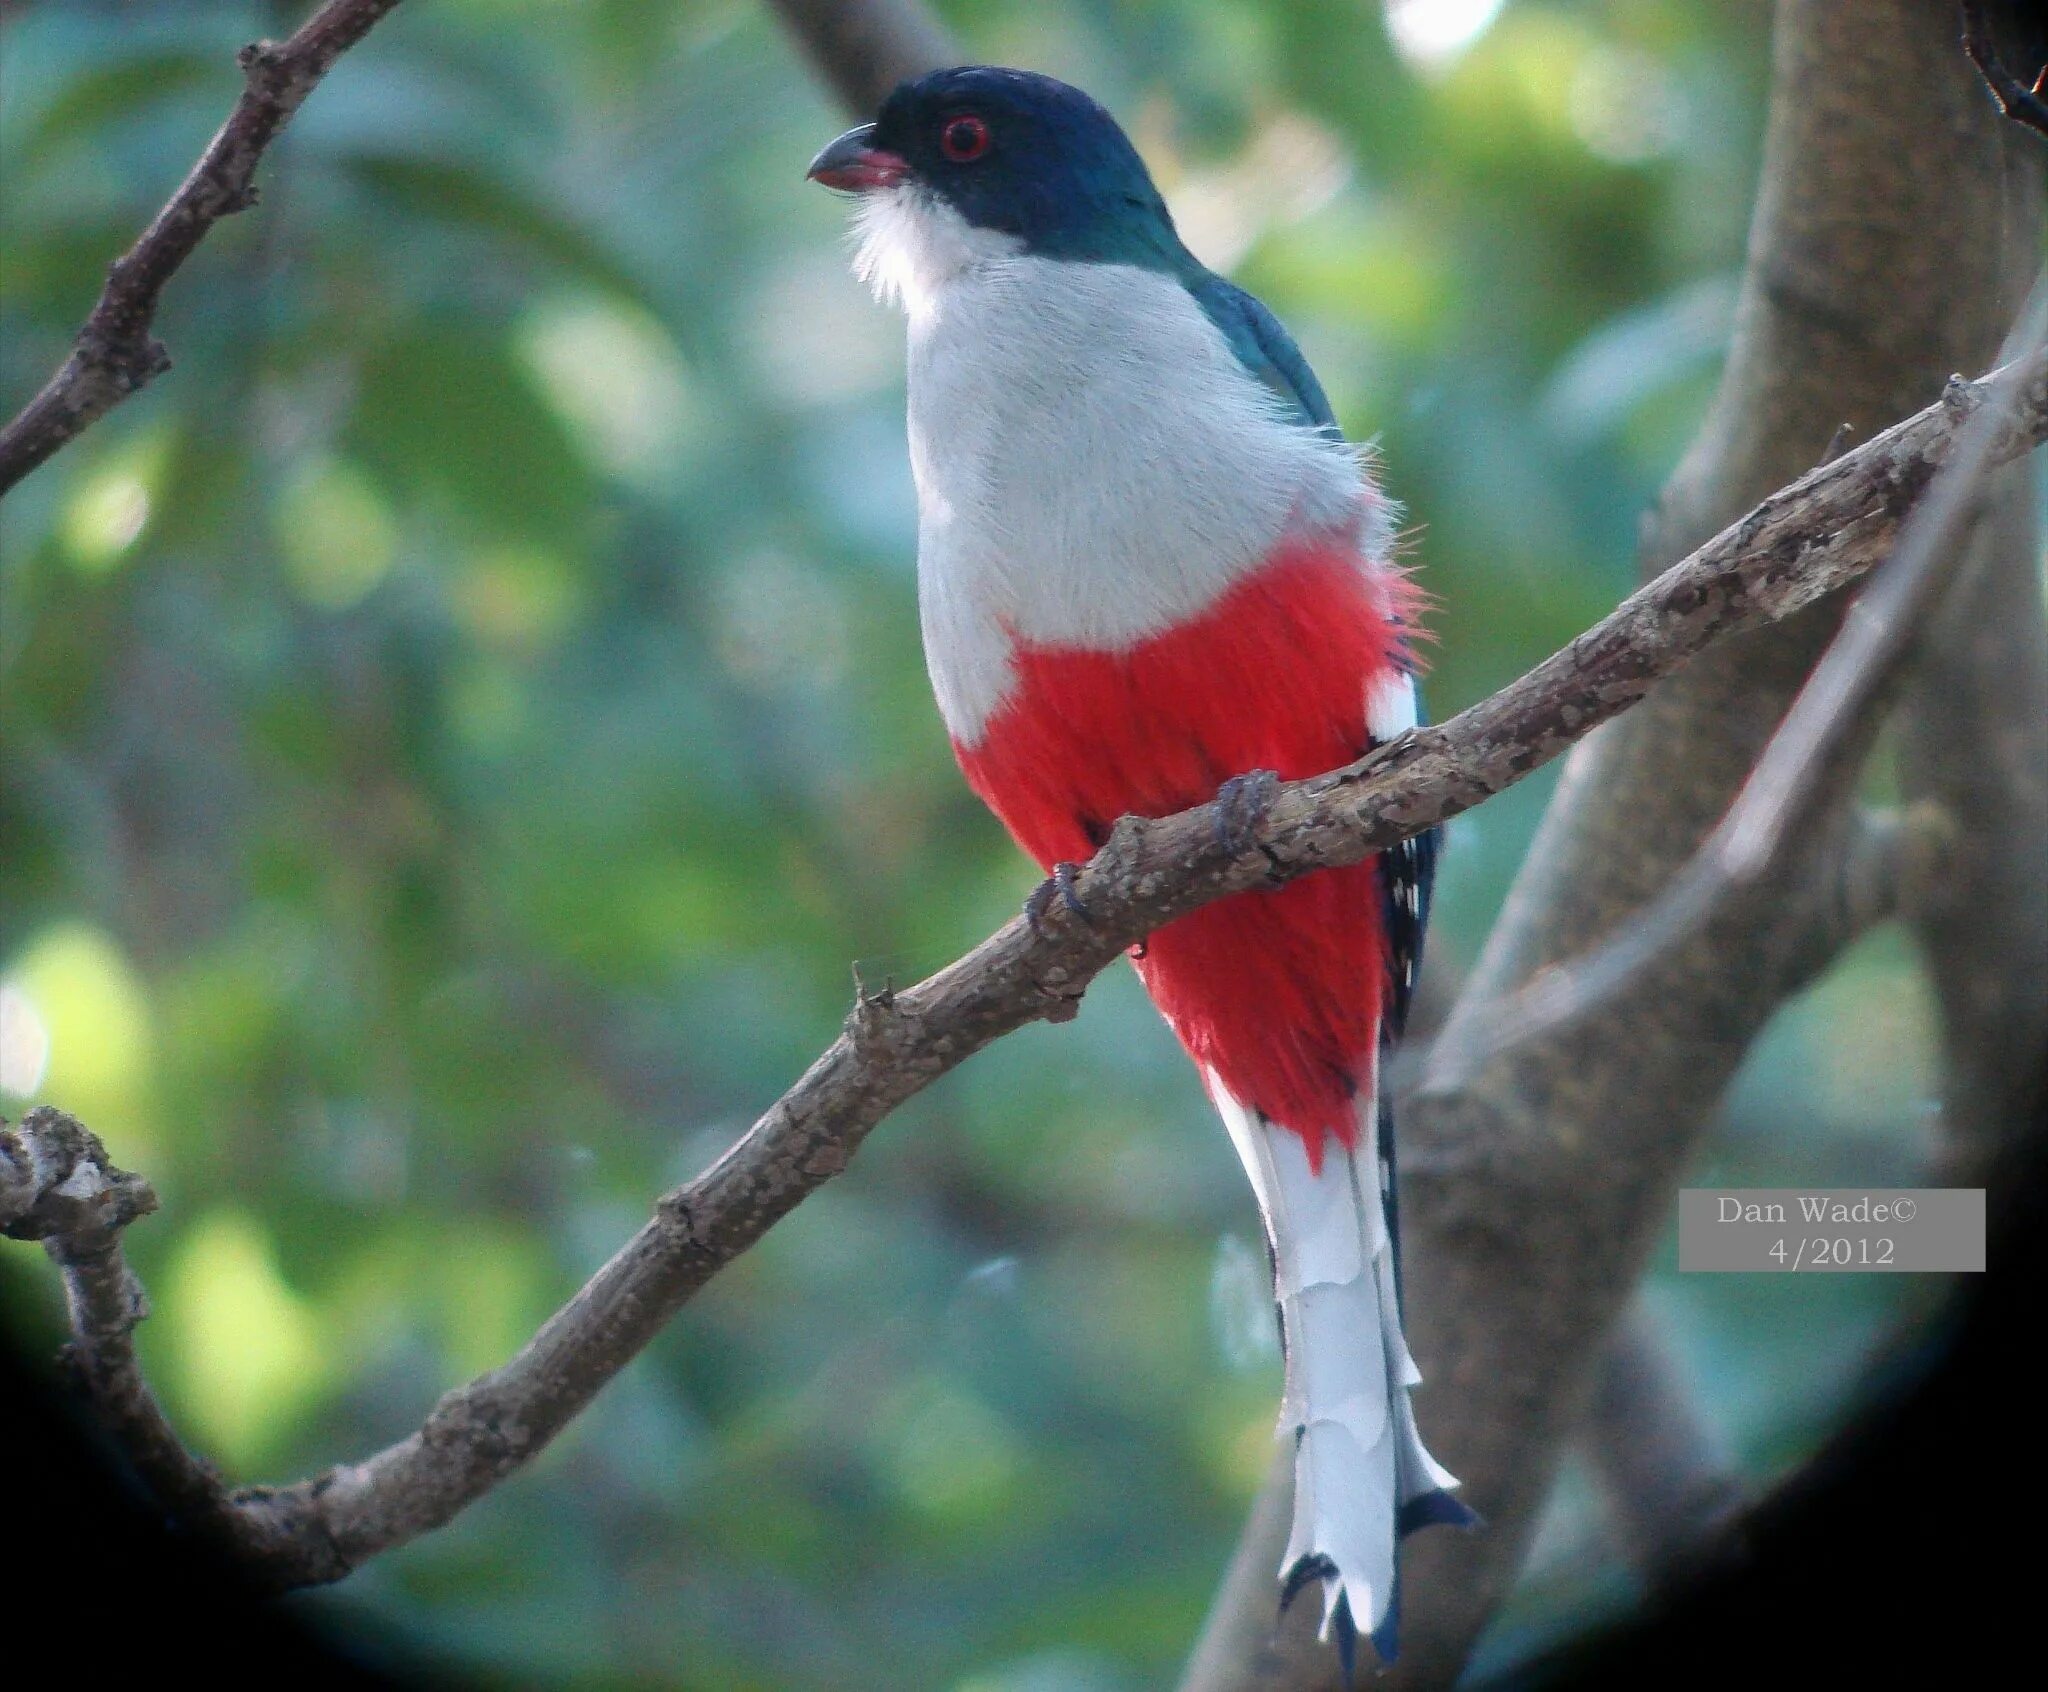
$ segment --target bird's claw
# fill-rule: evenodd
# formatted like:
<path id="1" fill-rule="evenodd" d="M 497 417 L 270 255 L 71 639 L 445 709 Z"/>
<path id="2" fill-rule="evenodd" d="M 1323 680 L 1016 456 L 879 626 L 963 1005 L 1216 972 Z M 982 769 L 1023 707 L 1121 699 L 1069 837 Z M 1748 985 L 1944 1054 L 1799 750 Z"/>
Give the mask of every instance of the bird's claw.
<path id="1" fill-rule="evenodd" d="M 1256 843 L 1257 832 L 1270 810 L 1279 788 L 1278 776 L 1270 770 L 1256 770 L 1226 781 L 1219 789 L 1213 806 L 1215 837 L 1218 846 L 1232 858 L 1240 857 Z"/>
<path id="2" fill-rule="evenodd" d="M 1072 862 L 1062 861 L 1055 864 L 1051 875 L 1036 888 L 1024 903 L 1023 913 L 1035 933 L 1044 936 L 1044 919 L 1056 895 L 1069 912 L 1082 923 L 1092 925 L 1094 918 L 1076 891 L 1074 882 L 1079 866 Z"/>

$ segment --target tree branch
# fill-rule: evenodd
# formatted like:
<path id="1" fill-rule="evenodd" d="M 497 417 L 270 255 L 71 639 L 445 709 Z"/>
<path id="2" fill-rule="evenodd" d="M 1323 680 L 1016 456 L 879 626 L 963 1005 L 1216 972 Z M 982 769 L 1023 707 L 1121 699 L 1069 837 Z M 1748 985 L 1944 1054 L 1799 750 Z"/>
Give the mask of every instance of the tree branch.
<path id="1" fill-rule="evenodd" d="M 897 84 L 937 69 L 966 62 L 946 31 L 920 0 L 771 0 L 771 6 L 846 108 L 858 117 L 870 117 Z"/>
<path id="2" fill-rule="evenodd" d="M 151 332 L 163 288 L 219 220 L 249 208 L 256 202 L 255 173 L 264 153 L 332 65 L 398 4 L 400 0 L 330 0 L 284 43 L 254 42 L 238 55 L 246 90 L 193 169 L 132 248 L 112 265 L 107 282 L 65 362 L 36 396 L 0 432 L 0 495 L 4 493 L 99 418 L 170 367 L 169 355 Z"/>
<path id="3" fill-rule="evenodd" d="M 1714 1533 L 1742 1507 L 1745 1487 L 1727 1449 L 1700 1417 L 1689 1386 L 1656 1325 L 1638 1303 L 1621 1322 L 1601 1359 L 1581 1445 L 1626 1558 L 1653 1584 L 1667 1585 L 1700 1557 Z"/>
<path id="4" fill-rule="evenodd" d="M 652 1219 L 503 1367 L 444 1396 L 418 1432 L 367 1459 L 288 1487 L 245 1490 L 227 1498 L 179 1448 L 141 1385 L 125 1340 L 140 1307 L 113 1299 L 127 1272 L 106 1256 L 107 1230 L 72 1227 L 56 1204 L 77 1165 L 35 1150 L 47 1127 L 19 1153 L 6 1143 L 11 1214 L 63 1223 L 41 1235 L 96 1264 L 93 1297 L 73 1318 L 110 1362 L 85 1382 L 167 1506 L 188 1508 L 244 1555 L 257 1578 L 279 1588 L 338 1579 L 367 1558 L 437 1527 L 540 1451 L 709 1279 L 847 1163 L 870 1131 L 897 1106 L 992 1041 L 1033 1020 L 1071 1018 L 1088 981 L 1148 932 L 1214 899 L 1360 859 L 1460 813 L 1537 769 L 1711 646 L 1794 615 L 1873 568 L 1995 383 L 2019 394 L 2016 413 L 2001 417 L 1990 450 L 2009 459 L 2048 438 L 2048 356 L 1973 383 L 1954 382 L 1939 402 L 1784 489 L 1642 589 L 1564 649 L 1488 699 L 1326 775 L 1282 785 L 1249 843 L 1233 854 L 1207 805 L 1162 820 L 1123 819 L 1076 882 L 1088 919 L 1056 904 L 1036 926 L 1018 918 L 951 966 L 906 991 L 860 995 L 843 1035 L 709 1171 L 660 1199 Z"/>
<path id="5" fill-rule="evenodd" d="M 1901 785 L 1910 817 L 1923 816 L 1940 837 L 1934 860 L 1906 880 L 1904 906 L 1934 989 L 1942 1042 L 1942 1122 L 1955 1179 L 1978 1180 L 1995 1147 L 2037 1106 L 2037 1055 L 2048 1043 L 2048 880 L 2040 871 L 2048 856 L 2048 624 L 2042 602 L 2040 530 L 2032 478 L 2016 469 L 2001 476 L 1992 509 L 1922 640 L 1898 709 Z M 2007 125 L 2008 191 L 2004 219 L 2015 273 L 2033 262 L 2042 229 L 2048 156 L 2035 137 Z M 2048 16 L 2025 8 L 2034 41 L 2015 44 L 2025 63 L 2048 58 Z M 2007 6 L 2008 24 L 2018 22 L 2023 8 Z"/>
<path id="6" fill-rule="evenodd" d="M 104 1426 L 166 1509 L 201 1530 L 233 1530 L 232 1509 L 218 1478 L 187 1451 L 142 1377 L 133 1344 L 133 1332 L 148 1313 L 148 1303 L 121 1250 L 121 1234 L 129 1224 L 159 1208 L 156 1194 L 142 1178 L 115 1168 L 98 1139 L 74 1119 L 52 1108 L 31 1110 L 17 1133 L 0 1121 L 0 1232 L 14 1239 L 40 1241 L 63 1275 L 72 1340 L 66 1355 L 93 1401 Z"/>
<path id="7" fill-rule="evenodd" d="M 1671 1195 L 1725 1085 L 1781 998 L 1798 935 L 1780 924 L 1782 888 L 1767 888 L 1737 903 L 1652 971 L 1639 990 L 1544 1042 L 1507 1053 L 1449 1092 L 1423 1085 L 1402 1120 L 1402 1213 L 1410 1339 L 1426 1379 L 1417 1410 L 1431 1443 L 1489 1524 L 1485 1533 L 1420 1535 L 1407 1550 L 1402 1660 L 1383 1687 L 1449 1685 L 1515 1576 L 1556 1464 L 1591 1395 L 1595 1364 L 1668 1216 Z M 2027 244 L 2007 213 L 2005 130 L 1956 44 L 1951 11 L 1919 0 L 1780 0 L 1762 175 L 1728 365 L 1712 409 L 1648 527 L 1646 562 L 1676 557 L 1807 464 L 1845 421 L 1858 436 L 1930 397 L 1950 370 L 1982 364 L 2017 310 L 2009 253 Z M 1839 603 L 1717 647 L 1573 756 L 1453 1020 L 1582 951 L 1642 907 L 1712 832 L 1834 631 Z M 1210 1628 L 1268 1640 L 1221 1679 L 1184 1681 L 1190 1692 L 1306 1692 L 1342 1684 L 1307 1615 L 1273 1630 L 1271 1585 L 1282 1547 L 1237 1562 L 1261 1578 L 1219 1591 Z M 1845 800 L 1875 720 L 1863 722 L 1829 781 Z M 1810 846 L 1832 851 L 1841 826 L 1838 800 Z"/>
<path id="8" fill-rule="evenodd" d="M 1960 581 L 1932 624 L 1899 710 L 1901 784 L 1911 815 L 1925 813 L 1939 837 L 1935 863 L 1907 883 L 1905 909 L 1934 989 L 1943 1054 L 1942 1124 L 1958 1163 L 1953 1175 L 1977 1168 L 2028 1113 L 2041 1052 L 2048 1042 L 2048 914 L 2048 644 L 2041 599 L 2041 559 L 2030 482 L 2016 477 L 1985 525 Z"/>
<path id="9" fill-rule="evenodd" d="M 1980 0 L 1964 0 L 1961 7 L 1965 48 L 2004 116 L 2048 136 L 2048 65 L 2038 65 L 2031 85 L 2009 68 L 1997 44 L 1990 14 L 1992 8 Z"/>
<path id="10" fill-rule="evenodd" d="M 2002 393 L 1976 413 L 1940 479 L 1904 525 L 1897 549 L 1860 594 L 1727 811 L 1708 838 L 1645 908 L 1631 915 L 1621 929 L 1576 958 L 1547 967 L 1503 1000 L 1469 1012 L 1431 1054 L 1431 1084 L 1447 1087 L 1512 1047 L 1547 1035 L 1616 1000 L 1662 959 L 1699 932 L 1731 901 L 1784 872 L 1791 857 L 1810 840 L 1831 796 L 1827 773 L 1838 767 L 1873 702 L 1899 674 L 1954 572 L 1966 556 L 1994 465 L 1988 450 L 2010 400 Z M 2043 274 L 2011 339 L 2021 360 L 2039 353 L 2048 339 L 2048 274 Z"/>
<path id="11" fill-rule="evenodd" d="M 1938 805 L 1917 802 L 1901 810 L 1852 807 L 1828 850 L 1814 853 L 1791 901 L 1797 922 L 1778 984 L 1785 997 L 1795 995 L 1817 980 L 1850 945 L 1874 928 L 1911 910 L 1951 849 L 1953 827 Z"/>

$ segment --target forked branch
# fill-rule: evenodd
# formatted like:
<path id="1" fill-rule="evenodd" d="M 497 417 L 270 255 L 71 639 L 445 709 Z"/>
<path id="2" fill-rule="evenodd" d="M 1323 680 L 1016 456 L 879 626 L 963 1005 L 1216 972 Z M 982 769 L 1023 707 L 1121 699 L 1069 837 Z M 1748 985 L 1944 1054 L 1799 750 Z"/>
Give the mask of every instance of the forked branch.
<path id="1" fill-rule="evenodd" d="M 266 151 L 324 75 L 400 0 L 330 0 L 284 43 L 256 42 L 242 49 L 239 59 L 246 85 L 232 112 L 183 182 L 133 246 L 111 266 L 106 284 L 63 364 L 30 402 L 0 430 L 0 495 L 94 422 L 170 367 L 170 357 L 151 331 L 164 288 L 218 221 L 256 204 L 256 170 Z"/>
<path id="2" fill-rule="evenodd" d="M 119 1253 L 119 1229 L 149 1206 L 94 1196 L 144 1192 L 57 1111 L 38 1112 L 0 1143 L 0 1222 L 10 1234 L 43 1239 L 66 1274 L 85 1381 L 107 1422 L 166 1506 L 224 1538 L 266 1585 L 285 1587 L 336 1580 L 368 1558 L 441 1525 L 536 1454 L 638 1353 L 700 1287 L 849 1162 L 870 1131 L 896 1107 L 985 1046 L 1032 1020 L 1068 1017 L 1090 980 L 1143 935 L 1211 900 L 1360 859 L 1467 810 L 1542 766 L 1717 641 L 1784 618 L 1860 578 L 1889 553 L 1904 516 L 1952 454 L 1961 428 L 1998 392 L 1999 413 L 1981 433 L 1989 457 L 2007 461 L 2048 437 L 2048 358 L 2036 354 L 1979 383 L 1953 382 L 1942 400 L 1784 489 L 1643 588 L 1565 648 L 1488 699 L 1326 775 L 1282 785 L 1258 824 L 1227 841 L 1207 806 L 1155 821 L 1126 818 L 1075 882 L 1087 919 L 1055 900 L 1037 925 L 1016 919 L 950 967 L 904 991 L 860 996 L 841 1036 L 710 1170 L 659 1199 L 652 1217 L 507 1365 L 445 1395 L 419 1430 L 375 1455 L 288 1487 L 228 1492 L 181 1447 L 144 1387 L 127 1337 L 142 1309 Z"/>

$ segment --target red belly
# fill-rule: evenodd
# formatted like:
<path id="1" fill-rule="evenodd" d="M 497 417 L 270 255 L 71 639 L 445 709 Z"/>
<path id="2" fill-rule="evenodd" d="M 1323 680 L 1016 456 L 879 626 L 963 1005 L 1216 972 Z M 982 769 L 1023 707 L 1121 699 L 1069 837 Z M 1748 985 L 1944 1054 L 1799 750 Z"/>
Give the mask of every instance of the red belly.
<path id="1" fill-rule="evenodd" d="M 1411 628 L 1414 592 L 1391 571 L 1369 581 L 1348 551 L 1304 544 L 1284 549 L 1195 620 L 1119 653 L 1017 644 L 1014 688 L 975 746 L 954 745 L 967 780 L 1041 866 L 1089 857 L 1119 815 L 1163 816 L 1212 799 L 1223 781 L 1258 768 L 1295 780 L 1355 759 L 1367 748 L 1366 689 L 1395 666 L 1404 650 L 1390 612 Z M 1349 1146 L 1357 1137 L 1356 1096 L 1370 1082 L 1387 979 L 1377 861 L 1369 861 L 1208 905 L 1153 935 L 1137 967 L 1149 993 L 1192 1056 L 1235 1097 L 1303 1137 L 1317 1161 L 1327 1133 Z"/>

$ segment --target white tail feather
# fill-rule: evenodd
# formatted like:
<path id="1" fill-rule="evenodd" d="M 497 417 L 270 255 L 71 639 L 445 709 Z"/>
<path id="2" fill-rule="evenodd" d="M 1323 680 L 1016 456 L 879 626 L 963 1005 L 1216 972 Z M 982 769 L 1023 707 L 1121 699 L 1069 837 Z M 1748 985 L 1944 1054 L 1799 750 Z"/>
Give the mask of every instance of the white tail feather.
<path id="1" fill-rule="evenodd" d="M 1409 1393 L 1422 1380 L 1401 1333 L 1375 1104 L 1369 1089 L 1363 1093 L 1357 1149 L 1327 1143 L 1320 1171 L 1311 1171 L 1304 1141 L 1243 1106 L 1210 1074 L 1210 1088 L 1257 1195 L 1272 1254 L 1287 1362 L 1280 1431 L 1296 1440 L 1294 1514 L 1281 1574 L 1284 1579 L 1305 1559 L 1325 1559 L 1323 1629 L 1326 1635 L 1341 1598 L 1365 1632 L 1380 1628 L 1393 1601 L 1398 1509 L 1417 1498 L 1458 1484 L 1421 1446 Z"/>

